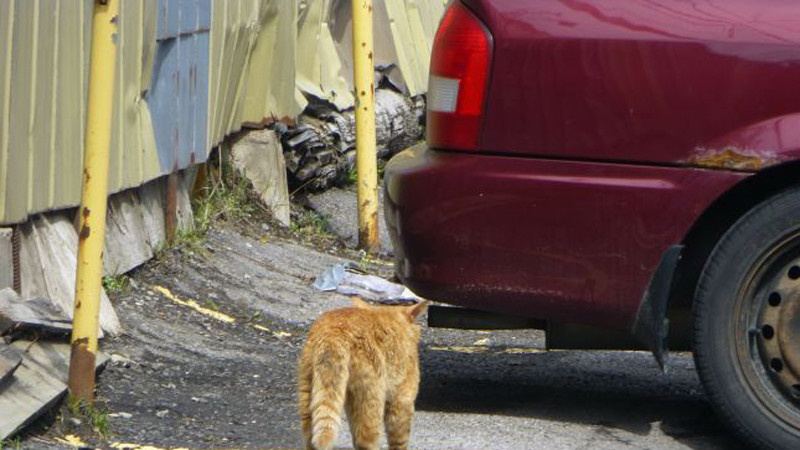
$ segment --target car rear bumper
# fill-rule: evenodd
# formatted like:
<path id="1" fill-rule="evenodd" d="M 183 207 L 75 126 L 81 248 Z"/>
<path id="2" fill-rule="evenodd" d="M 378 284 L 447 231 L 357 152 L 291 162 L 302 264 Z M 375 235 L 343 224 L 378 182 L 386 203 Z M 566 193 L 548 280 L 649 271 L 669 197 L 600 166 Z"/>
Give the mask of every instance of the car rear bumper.
<path id="1" fill-rule="evenodd" d="M 746 174 L 692 169 L 555 160 L 435 151 L 420 145 L 396 155 L 385 168 L 385 222 L 395 245 L 397 277 L 422 297 L 462 306 L 543 319 L 630 329 L 642 297 L 664 250 L 681 241 L 697 217 L 716 198 Z"/>

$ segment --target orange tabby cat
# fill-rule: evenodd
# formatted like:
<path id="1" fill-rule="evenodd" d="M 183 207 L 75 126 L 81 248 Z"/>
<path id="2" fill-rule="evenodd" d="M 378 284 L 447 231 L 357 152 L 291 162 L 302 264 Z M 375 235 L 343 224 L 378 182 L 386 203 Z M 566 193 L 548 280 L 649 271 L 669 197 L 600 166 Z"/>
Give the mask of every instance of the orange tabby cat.
<path id="1" fill-rule="evenodd" d="M 360 449 L 378 449 L 382 428 L 384 424 L 390 449 L 407 449 L 419 381 L 419 367 L 418 346 L 420 339 L 420 327 L 413 322 L 427 308 L 427 301 L 410 306 L 371 306 L 355 297 L 353 307 L 334 310 L 323 314 L 311 328 L 299 362 L 299 397 L 301 424 L 307 449 L 330 450 L 335 443 L 343 406 L 346 411 L 355 448 Z"/>

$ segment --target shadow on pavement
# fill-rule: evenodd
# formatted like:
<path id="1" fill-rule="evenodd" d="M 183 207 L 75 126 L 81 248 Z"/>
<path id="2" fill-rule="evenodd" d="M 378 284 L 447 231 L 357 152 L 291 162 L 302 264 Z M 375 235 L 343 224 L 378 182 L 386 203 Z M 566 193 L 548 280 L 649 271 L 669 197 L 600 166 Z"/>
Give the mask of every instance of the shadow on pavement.
<path id="1" fill-rule="evenodd" d="M 690 356 L 673 357 L 668 374 L 662 374 L 649 354 L 637 352 L 548 352 L 525 354 L 507 354 L 501 349 L 491 349 L 484 353 L 466 353 L 425 349 L 422 355 L 422 383 L 416 409 L 423 411 L 500 415 L 531 418 L 544 421 L 567 422 L 596 426 L 601 433 L 617 429 L 643 437 L 654 433 L 666 435 L 686 446 L 697 449 L 740 448 L 720 422 L 706 401 Z"/>

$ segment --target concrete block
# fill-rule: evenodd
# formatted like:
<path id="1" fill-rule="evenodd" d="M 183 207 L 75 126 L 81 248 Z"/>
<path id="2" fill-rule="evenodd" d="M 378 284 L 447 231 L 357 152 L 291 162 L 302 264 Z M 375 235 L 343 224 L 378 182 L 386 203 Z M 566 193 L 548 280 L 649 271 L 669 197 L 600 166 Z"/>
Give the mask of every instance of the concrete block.
<path id="1" fill-rule="evenodd" d="M 263 202 L 277 221 L 286 226 L 290 225 L 290 205 L 285 163 L 279 138 L 273 130 L 257 130 L 251 132 L 233 144 L 232 150 L 234 166 L 249 179 Z"/>

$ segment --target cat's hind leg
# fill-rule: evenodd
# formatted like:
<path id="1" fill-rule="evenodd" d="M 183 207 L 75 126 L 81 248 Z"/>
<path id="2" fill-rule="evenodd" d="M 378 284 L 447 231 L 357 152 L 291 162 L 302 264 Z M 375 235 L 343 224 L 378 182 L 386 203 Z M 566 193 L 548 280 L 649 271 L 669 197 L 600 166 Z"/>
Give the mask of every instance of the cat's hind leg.
<path id="1" fill-rule="evenodd" d="M 414 411 L 414 396 L 400 396 L 386 403 L 385 416 L 385 424 L 388 442 L 390 450 L 406 450 L 408 446 L 410 434 Z"/>
<path id="2" fill-rule="evenodd" d="M 385 401 L 385 392 L 382 386 L 377 386 L 375 382 L 363 382 L 349 387 L 347 394 L 346 408 L 355 450 L 375 450 L 379 448 Z"/>
<path id="3" fill-rule="evenodd" d="M 419 379 L 419 372 L 417 366 L 401 383 L 398 387 L 393 396 L 387 399 L 385 407 L 385 424 L 388 442 L 390 450 L 406 450 L 408 447 L 414 412 L 414 404 L 418 393 Z"/>

